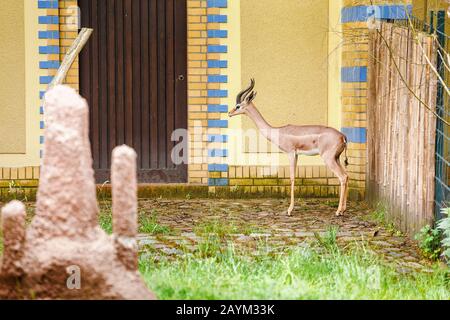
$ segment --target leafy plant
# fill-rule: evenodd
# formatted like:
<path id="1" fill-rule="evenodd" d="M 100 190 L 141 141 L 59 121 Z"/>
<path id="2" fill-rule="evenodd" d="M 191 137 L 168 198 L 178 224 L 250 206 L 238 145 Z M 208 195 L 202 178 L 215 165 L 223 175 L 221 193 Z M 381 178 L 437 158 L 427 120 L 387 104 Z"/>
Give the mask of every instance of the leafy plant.
<path id="1" fill-rule="evenodd" d="M 421 229 L 419 233 L 414 237 L 419 243 L 419 247 L 425 257 L 431 260 L 437 260 L 441 253 L 440 240 L 441 242 L 441 234 L 440 230 L 430 227 L 430 225 L 427 225 Z"/>
<path id="2" fill-rule="evenodd" d="M 441 243 L 443 248 L 443 253 L 442 253 L 444 257 L 450 265 L 450 208 L 443 208 L 442 211 L 443 215 L 447 218 L 443 218 L 438 224 L 438 228 L 442 233 L 442 239 Z"/>
<path id="3" fill-rule="evenodd" d="M 18 183 L 17 184 L 15 180 L 11 180 L 8 184 L 8 192 L 10 195 L 11 199 L 16 200 L 21 200 L 26 202 L 29 200 L 28 199 L 25 193 L 25 189 Z"/>

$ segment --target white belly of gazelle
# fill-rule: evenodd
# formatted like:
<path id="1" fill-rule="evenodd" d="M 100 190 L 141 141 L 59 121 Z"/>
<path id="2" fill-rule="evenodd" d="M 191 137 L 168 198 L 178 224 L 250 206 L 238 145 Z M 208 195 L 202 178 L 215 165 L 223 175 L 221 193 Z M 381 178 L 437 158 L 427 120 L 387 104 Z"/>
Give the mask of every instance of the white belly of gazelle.
<path id="1" fill-rule="evenodd" d="M 314 156 L 319 155 L 319 149 L 315 148 L 317 149 L 305 150 L 297 150 L 297 154 L 302 155 L 310 156 Z"/>

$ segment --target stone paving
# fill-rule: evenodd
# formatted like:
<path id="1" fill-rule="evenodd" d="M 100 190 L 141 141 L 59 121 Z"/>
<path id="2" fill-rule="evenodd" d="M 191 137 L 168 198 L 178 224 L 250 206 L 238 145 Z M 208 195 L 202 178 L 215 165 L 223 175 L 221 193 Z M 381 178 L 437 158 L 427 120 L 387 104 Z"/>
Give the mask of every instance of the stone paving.
<path id="1" fill-rule="evenodd" d="M 378 253 L 386 262 L 394 264 L 399 272 L 409 272 L 415 270 L 429 271 L 428 262 L 422 259 L 415 243 L 404 236 L 396 236 L 381 226 L 371 221 L 369 217 L 372 211 L 363 203 L 350 202 L 346 214 L 342 217 L 335 217 L 336 200 L 316 199 L 297 200 L 292 217 L 285 215 L 289 200 L 266 199 L 219 200 L 215 199 L 170 200 L 159 199 L 138 202 L 140 211 L 155 216 L 159 225 L 165 226 L 171 231 L 154 235 L 140 234 L 139 239 L 141 254 L 157 259 L 163 256 L 174 257 L 197 250 L 200 243 L 214 234 L 205 234 L 208 226 L 216 224 L 228 227 L 224 230 L 218 227 L 218 232 L 230 232 L 219 236 L 223 242 L 231 241 L 239 249 L 245 249 L 252 253 L 256 254 L 262 243 L 267 250 L 281 252 L 288 247 L 305 246 L 317 239 L 317 235 L 323 236 L 331 226 L 338 227 L 337 240 L 340 247 L 358 244 L 363 244 Z"/>

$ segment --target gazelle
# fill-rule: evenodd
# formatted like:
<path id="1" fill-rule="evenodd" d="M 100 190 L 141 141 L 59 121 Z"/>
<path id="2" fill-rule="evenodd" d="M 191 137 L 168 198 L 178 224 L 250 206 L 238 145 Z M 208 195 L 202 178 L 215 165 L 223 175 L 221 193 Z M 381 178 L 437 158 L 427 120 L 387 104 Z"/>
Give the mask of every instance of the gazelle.
<path id="1" fill-rule="evenodd" d="M 238 94 L 236 101 L 236 107 L 228 113 L 230 117 L 238 115 L 245 114 L 252 119 L 263 136 L 276 145 L 283 151 L 288 154 L 290 165 L 291 199 L 287 214 L 291 215 L 294 205 L 294 193 L 295 175 L 297 164 L 298 154 L 313 156 L 320 155 L 329 169 L 337 176 L 340 182 L 340 197 L 339 206 L 336 212 L 337 217 L 341 215 L 346 211 L 346 206 L 348 191 L 348 175 L 340 162 L 340 156 L 344 150 L 347 151 L 347 141 L 346 136 L 334 128 L 317 125 L 308 125 L 304 126 L 290 125 L 279 127 L 273 127 L 267 123 L 261 114 L 257 109 L 253 102 L 257 93 L 253 91 L 255 84 L 254 79 L 251 79 L 251 83 L 249 87 Z M 349 163 L 345 154 L 345 167 Z"/>

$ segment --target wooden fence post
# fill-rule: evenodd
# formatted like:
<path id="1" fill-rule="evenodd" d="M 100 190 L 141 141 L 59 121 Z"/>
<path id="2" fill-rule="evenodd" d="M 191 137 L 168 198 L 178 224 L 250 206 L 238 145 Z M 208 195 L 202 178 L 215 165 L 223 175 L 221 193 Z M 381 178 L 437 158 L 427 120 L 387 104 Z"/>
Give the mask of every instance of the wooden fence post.
<path id="1" fill-rule="evenodd" d="M 94 29 L 88 28 L 82 28 L 79 34 L 75 40 L 72 44 L 65 56 L 63 61 L 56 74 L 49 86 L 48 89 L 50 89 L 55 86 L 63 83 L 64 79 L 66 78 L 67 74 L 76 58 L 86 44 L 90 37 Z"/>

